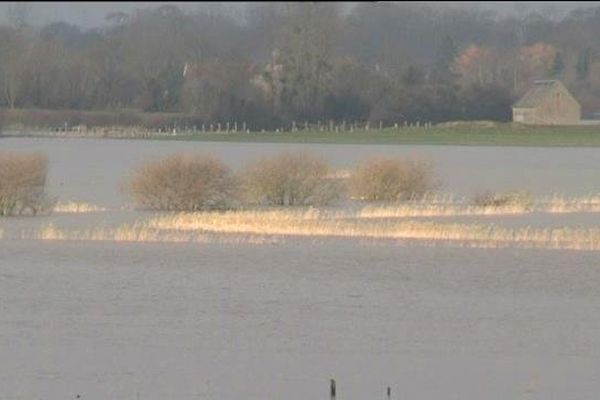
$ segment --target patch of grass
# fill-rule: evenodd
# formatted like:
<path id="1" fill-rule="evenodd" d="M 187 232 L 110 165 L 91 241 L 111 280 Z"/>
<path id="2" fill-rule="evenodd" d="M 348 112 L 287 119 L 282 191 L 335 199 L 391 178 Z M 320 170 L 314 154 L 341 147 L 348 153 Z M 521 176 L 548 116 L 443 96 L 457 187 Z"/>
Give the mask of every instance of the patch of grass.
<path id="1" fill-rule="evenodd" d="M 198 133 L 189 135 L 160 138 L 162 140 L 182 140 L 205 141 L 238 142 L 308 143 L 355 144 L 394 144 L 427 145 L 482 146 L 520 146 L 543 147 L 600 147 L 600 126 L 567 126 L 563 127 L 541 126 L 515 126 L 511 124 L 499 124 L 492 127 L 464 127 L 460 126 L 420 128 L 415 127 L 362 130 L 333 132 L 323 131 L 270 132 L 232 133 Z"/>
<path id="2" fill-rule="evenodd" d="M 476 206 L 483 207 L 497 208 L 506 207 L 518 207 L 528 211 L 533 205 L 533 196 L 528 191 L 516 191 L 497 193 L 487 191 L 474 196 L 473 202 Z"/>

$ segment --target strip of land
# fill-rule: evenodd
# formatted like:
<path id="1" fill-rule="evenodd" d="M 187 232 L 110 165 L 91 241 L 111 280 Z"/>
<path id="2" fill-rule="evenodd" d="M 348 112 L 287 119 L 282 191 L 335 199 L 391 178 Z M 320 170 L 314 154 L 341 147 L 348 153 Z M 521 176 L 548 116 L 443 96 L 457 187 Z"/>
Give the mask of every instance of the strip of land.
<path id="1" fill-rule="evenodd" d="M 130 128 L 123 129 L 110 127 L 86 131 L 76 130 L 67 131 L 21 130 L 6 130 L 0 136 L 7 137 L 64 137 L 175 140 L 217 142 L 289 143 L 365 144 L 435 145 L 470 146 L 515 146 L 538 147 L 600 147 L 600 126 L 538 127 L 513 126 L 512 124 L 502 124 L 491 128 L 469 127 L 409 127 L 346 131 L 328 131 L 312 130 L 292 132 L 288 131 L 278 132 L 274 131 L 254 132 L 205 132 L 190 130 L 181 130 L 161 131 Z"/>

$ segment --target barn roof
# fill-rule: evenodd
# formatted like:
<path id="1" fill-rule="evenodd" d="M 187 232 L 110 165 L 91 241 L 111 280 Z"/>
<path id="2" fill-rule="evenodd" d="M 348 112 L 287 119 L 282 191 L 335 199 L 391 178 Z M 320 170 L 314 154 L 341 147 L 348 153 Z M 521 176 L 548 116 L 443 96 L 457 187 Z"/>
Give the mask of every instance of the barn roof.
<path id="1" fill-rule="evenodd" d="M 513 105 L 514 108 L 532 108 L 536 107 L 541 104 L 547 97 L 551 95 L 553 89 L 562 87 L 562 89 L 568 93 L 568 92 L 564 86 L 560 81 L 556 80 L 536 80 L 532 88 L 528 90 L 522 98 Z"/>

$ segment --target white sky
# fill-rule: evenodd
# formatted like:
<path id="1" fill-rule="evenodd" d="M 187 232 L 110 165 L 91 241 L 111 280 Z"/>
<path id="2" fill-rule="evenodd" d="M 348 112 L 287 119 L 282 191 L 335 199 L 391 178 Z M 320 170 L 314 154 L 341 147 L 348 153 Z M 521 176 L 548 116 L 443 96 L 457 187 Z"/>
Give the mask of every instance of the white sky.
<path id="1" fill-rule="evenodd" d="M 83 27 L 97 27 L 104 24 L 106 14 L 113 11 L 130 12 L 137 8 L 153 8 L 166 4 L 174 4 L 187 11 L 196 11 L 202 8 L 211 8 L 216 9 L 224 7 L 228 9 L 241 10 L 247 3 L 241 2 L 237 3 L 203 2 L 23 2 L 30 5 L 31 23 L 38 25 L 46 24 L 50 22 L 63 21 L 79 25 Z M 469 2 L 465 1 L 447 2 L 438 2 L 426 1 L 421 3 L 441 7 L 451 7 L 488 9 L 497 12 L 502 15 L 535 10 L 548 13 L 555 17 L 561 17 L 574 8 L 600 6 L 600 1 L 584 2 L 580 1 L 570 2 L 523 2 L 511 1 Z M 8 22 L 8 10 L 15 2 L 0 2 L 0 17 L 4 22 Z M 347 2 L 348 8 L 357 2 Z"/>

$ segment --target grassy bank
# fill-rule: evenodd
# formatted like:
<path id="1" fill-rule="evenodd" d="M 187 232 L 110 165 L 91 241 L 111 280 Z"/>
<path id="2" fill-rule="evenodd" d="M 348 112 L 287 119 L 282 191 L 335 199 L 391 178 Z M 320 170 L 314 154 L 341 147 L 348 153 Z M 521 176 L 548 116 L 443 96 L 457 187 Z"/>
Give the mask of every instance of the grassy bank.
<path id="1" fill-rule="evenodd" d="M 115 112 L 59 110 L 0 110 L 0 121 L 4 128 L 1 136 L 70 137 L 88 137 L 203 141 L 240 142 L 361 144 L 453 145 L 462 146 L 523 146 L 546 147 L 600 147 L 600 125 L 590 125 L 555 127 L 527 126 L 505 123 L 454 122 L 428 127 L 405 127 L 399 124 L 398 128 L 370 129 L 349 129 L 349 125 L 330 130 L 326 128 L 290 131 L 290 127 L 284 127 L 282 131 L 243 131 L 243 123 L 205 123 L 190 115 L 170 113 L 144 113 L 133 110 Z"/>
<path id="2" fill-rule="evenodd" d="M 489 128 L 464 127 L 458 128 L 433 127 L 429 128 L 407 128 L 375 130 L 362 130 L 338 132 L 305 131 L 289 132 L 211 133 L 199 133 L 166 137 L 167 140 L 179 140 L 241 142 L 304 143 L 355 144 L 387 144 L 432 145 L 480 146 L 521 146 L 544 147 L 600 147 L 600 127 L 583 126 L 579 127 L 515 127 L 510 124 L 504 124 L 497 127 Z"/>

